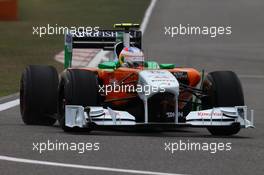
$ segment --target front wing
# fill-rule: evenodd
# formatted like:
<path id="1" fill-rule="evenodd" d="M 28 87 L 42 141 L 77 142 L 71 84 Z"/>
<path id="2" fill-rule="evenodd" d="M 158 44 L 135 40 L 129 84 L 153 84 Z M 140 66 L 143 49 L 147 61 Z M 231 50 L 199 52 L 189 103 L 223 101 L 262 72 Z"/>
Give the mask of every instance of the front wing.
<path id="1" fill-rule="evenodd" d="M 119 111 L 110 109 L 112 108 L 94 107 L 90 106 L 85 108 L 81 106 L 75 105 L 66 105 L 65 110 L 65 126 L 73 128 L 73 127 L 86 128 L 91 124 L 94 126 L 142 126 L 146 127 L 151 126 L 172 126 L 179 127 L 183 126 L 194 127 L 199 127 L 222 126 L 228 126 L 239 122 L 241 128 L 254 128 L 254 115 L 253 110 L 250 111 L 250 115 L 248 120 L 248 111 L 246 106 L 224 107 L 218 107 L 210 109 L 197 111 L 191 111 L 186 117 L 186 122 L 179 122 L 176 119 L 175 122 L 169 123 L 150 123 L 152 122 L 144 123 L 136 123 L 136 117 L 125 111 Z"/>

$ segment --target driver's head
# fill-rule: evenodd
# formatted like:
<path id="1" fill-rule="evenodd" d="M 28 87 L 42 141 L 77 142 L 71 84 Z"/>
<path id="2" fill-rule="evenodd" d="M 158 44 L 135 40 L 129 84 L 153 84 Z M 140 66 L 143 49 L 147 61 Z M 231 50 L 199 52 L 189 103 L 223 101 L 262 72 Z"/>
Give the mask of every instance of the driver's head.
<path id="1" fill-rule="evenodd" d="M 119 57 L 119 62 L 121 66 L 130 67 L 142 67 L 144 64 L 144 56 L 143 52 L 139 49 L 135 47 L 126 47 L 120 52 Z"/>

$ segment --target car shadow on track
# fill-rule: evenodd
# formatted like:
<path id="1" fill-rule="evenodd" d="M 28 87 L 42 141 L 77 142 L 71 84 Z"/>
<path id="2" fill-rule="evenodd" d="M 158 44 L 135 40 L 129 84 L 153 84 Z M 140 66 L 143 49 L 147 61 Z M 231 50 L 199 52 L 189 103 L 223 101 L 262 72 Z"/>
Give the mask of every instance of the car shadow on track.
<path id="1" fill-rule="evenodd" d="M 156 129 L 148 130 L 147 129 L 141 130 L 121 129 L 116 129 L 100 130 L 96 130 L 88 132 L 87 131 L 66 133 L 66 134 L 77 135 L 82 135 L 101 136 L 132 136 L 138 137 L 136 136 L 150 137 L 171 138 L 175 137 L 176 139 L 177 137 L 184 138 L 216 138 L 235 139 L 251 139 L 251 137 L 242 136 L 238 135 L 228 136 L 216 136 L 210 135 L 209 131 L 207 135 L 202 129 L 201 132 L 192 130 L 186 130 L 186 128 L 184 129 L 180 129 L 160 130 Z"/>

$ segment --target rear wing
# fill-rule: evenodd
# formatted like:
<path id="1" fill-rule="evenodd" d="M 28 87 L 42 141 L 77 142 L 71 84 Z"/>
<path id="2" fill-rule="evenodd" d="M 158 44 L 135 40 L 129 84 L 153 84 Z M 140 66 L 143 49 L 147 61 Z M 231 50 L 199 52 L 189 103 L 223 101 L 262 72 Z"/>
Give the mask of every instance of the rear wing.
<path id="1" fill-rule="evenodd" d="M 97 30 L 99 31 L 95 31 L 87 33 L 83 32 L 73 33 L 68 33 L 65 35 L 64 56 L 64 68 L 66 68 L 71 67 L 72 57 L 72 52 L 74 48 L 80 48 L 87 49 L 92 48 L 108 50 L 114 50 L 115 43 L 116 44 L 120 42 L 123 42 L 123 36 L 124 30 Z M 141 43 L 142 34 L 141 31 L 135 30 L 129 30 L 130 42 L 130 44 L 141 49 L 142 46 Z"/>

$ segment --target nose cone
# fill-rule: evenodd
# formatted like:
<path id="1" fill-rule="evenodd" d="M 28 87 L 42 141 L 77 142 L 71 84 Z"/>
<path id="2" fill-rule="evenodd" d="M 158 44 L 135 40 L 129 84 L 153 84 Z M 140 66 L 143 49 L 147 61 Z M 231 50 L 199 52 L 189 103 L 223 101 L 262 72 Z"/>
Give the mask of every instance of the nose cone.
<path id="1" fill-rule="evenodd" d="M 177 80 L 169 71 L 165 70 L 144 70 L 139 73 L 139 82 L 138 84 L 143 87 L 143 92 L 141 93 L 139 93 L 139 95 L 142 99 L 151 97 L 151 96 L 160 92 L 169 92 L 173 94 L 178 95 L 179 93 L 179 84 Z"/>

